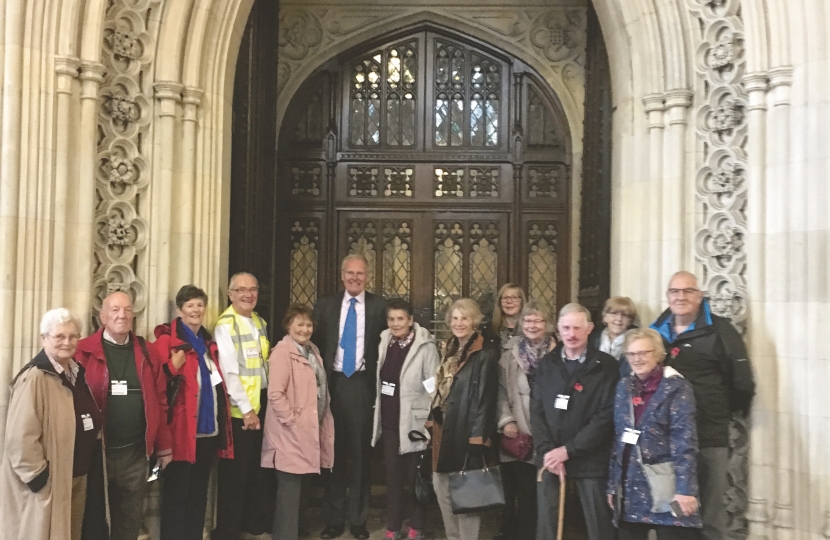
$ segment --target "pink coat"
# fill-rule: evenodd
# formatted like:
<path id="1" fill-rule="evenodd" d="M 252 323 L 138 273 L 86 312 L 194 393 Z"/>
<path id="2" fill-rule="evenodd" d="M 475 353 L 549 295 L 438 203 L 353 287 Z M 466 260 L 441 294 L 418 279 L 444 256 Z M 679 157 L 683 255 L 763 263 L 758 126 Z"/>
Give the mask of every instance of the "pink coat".
<path id="1" fill-rule="evenodd" d="M 326 408 L 321 426 L 318 421 L 317 406 L 317 384 L 313 368 L 298 350 L 293 340 L 287 335 L 273 350 L 269 359 L 268 408 L 265 420 L 261 462 L 261 466 L 295 474 L 319 473 L 321 468 L 332 468 L 334 460 L 334 424 L 329 405 L 330 399 L 326 382 Z M 318 361 L 322 362 L 318 348 L 311 343 L 311 348 Z"/>

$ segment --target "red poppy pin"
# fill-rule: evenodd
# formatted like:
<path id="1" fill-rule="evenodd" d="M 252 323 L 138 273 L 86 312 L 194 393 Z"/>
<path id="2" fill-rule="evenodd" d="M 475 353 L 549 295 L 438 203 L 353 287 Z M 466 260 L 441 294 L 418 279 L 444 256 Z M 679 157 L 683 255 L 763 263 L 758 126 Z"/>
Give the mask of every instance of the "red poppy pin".
<path id="1" fill-rule="evenodd" d="M 581 392 L 583 389 L 584 388 L 582 384 L 580 383 L 575 383 L 574 388 L 577 392 Z"/>
<path id="2" fill-rule="evenodd" d="M 671 351 L 671 356 L 672 358 L 676 358 L 679 354 L 680 352 L 680 348 L 678 347 L 674 347 Z"/>
<path id="3" fill-rule="evenodd" d="M 636 406 L 642 405 L 643 404 L 643 400 L 642 397 L 638 396 L 632 398 L 632 404 Z"/>

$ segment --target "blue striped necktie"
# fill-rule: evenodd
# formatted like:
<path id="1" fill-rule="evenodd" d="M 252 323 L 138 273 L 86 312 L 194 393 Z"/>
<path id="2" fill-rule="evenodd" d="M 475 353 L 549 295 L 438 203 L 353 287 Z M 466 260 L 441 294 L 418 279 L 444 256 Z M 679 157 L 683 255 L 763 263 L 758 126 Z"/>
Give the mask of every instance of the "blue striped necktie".
<path id="1" fill-rule="evenodd" d="M 350 299 L 350 303 L 343 329 L 343 332 L 340 341 L 340 345 L 343 349 L 343 366 L 342 371 L 345 376 L 349 377 L 354 374 L 356 367 L 356 352 L 357 330 L 357 315 L 355 305 L 357 301 L 354 297 Z"/>

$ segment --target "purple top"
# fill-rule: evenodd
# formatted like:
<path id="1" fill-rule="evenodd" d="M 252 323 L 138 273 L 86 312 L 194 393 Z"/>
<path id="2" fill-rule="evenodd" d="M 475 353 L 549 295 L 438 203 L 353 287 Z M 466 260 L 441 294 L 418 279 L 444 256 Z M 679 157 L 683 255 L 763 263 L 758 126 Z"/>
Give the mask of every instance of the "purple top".
<path id="1" fill-rule="evenodd" d="M 410 331 L 407 337 L 400 340 L 393 337 L 390 341 L 383 364 L 380 371 L 381 397 L 380 404 L 381 428 L 397 434 L 399 429 L 400 413 L 400 376 L 404 362 L 414 342 L 414 332 Z M 394 384 L 394 393 L 390 395 L 383 393 L 384 383 Z"/>

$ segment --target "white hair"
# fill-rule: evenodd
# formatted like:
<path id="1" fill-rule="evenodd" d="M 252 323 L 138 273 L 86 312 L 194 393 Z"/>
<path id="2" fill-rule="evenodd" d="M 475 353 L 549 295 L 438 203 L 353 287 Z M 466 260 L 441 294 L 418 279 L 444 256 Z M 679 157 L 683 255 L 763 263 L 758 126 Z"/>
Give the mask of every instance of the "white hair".
<path id="1" fill-rule="evenodd" d="M 72 314 L 67 308 L 56 308 L 45 313 L 42 318 L 40 324 L 40 331 L 41 335 L 48 335 L 56 326 L 72 322 L 75 326 L 77 331 L 81 332 L 81 325 L 79 319 Z"/>
<path id="2" fill-rule="evenodd" d="M 248 272 L 243 271 L 235 274 L 230 277 L 228 289 L 231 290 L 234 288 L 235 283 L 234 283 L 237 278 L 242 276 L 246 276 L 250 277 L 255 281 L 258 287 L 258 279 L 252 274 Z"/>
<path id="3" fill-rule="evenodd" d="M 592 321 L 591 315 L 589 310 L 585 307 L 580 304 L 576 303 L 569 303 L 563 306 L 559 312 L 559 319 L 569 314 L 577 313 L 581 313 L 586 317 L 586 322 L 591 323 Z"/>

